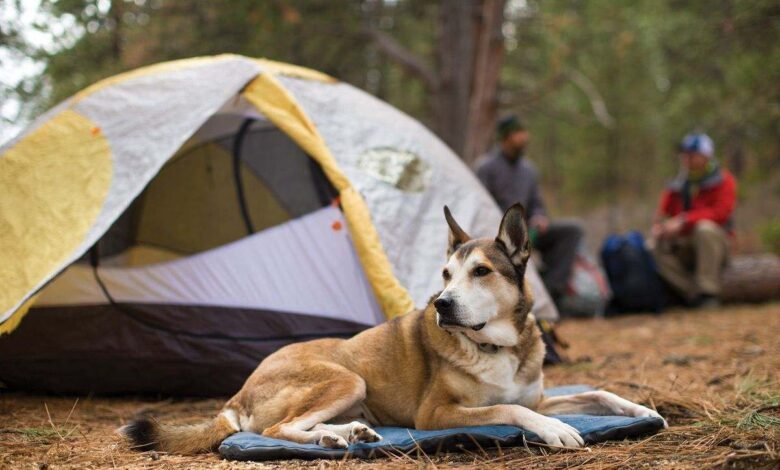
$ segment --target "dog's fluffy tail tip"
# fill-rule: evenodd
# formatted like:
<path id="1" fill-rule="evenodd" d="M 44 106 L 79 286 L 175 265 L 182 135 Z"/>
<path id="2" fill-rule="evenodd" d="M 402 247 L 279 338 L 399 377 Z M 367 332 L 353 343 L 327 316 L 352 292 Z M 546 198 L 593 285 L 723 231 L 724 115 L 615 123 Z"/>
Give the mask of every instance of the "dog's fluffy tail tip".
<path id="1" fill-rule="evenodd" d="M 158 446 L 157 431 L 157 422 L 150 418 L 143 418 L 132 421 L 116 430 L 118 433 L 128 440 L 131 446 L 134 450 L 143 451 L 156 450 Z"/>

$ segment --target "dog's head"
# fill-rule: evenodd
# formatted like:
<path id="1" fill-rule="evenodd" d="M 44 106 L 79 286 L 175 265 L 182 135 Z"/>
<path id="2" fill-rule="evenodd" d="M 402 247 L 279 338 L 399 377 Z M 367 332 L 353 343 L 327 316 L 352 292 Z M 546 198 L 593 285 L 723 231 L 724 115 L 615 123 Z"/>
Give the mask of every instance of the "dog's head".
<path id="1" fill-rule="evenodd" d="M 446 206 L 444 210 L 449 229 L 448 260 L 442 271 L 445 288 L 434 301 L 438 326 L 448 330 L 459 331 L 478 343 L 488 343 L 500 346 L 513 346 L 517 343 L 518 327 L 523 325 L 532 302 L 529 290 L 525 286 L 525 271 L 530 253 L 530 246 L 524 208 L 518 203 L 506 210 L 495 239 L 471 239 L 461 227 L 457 224 Z"/>

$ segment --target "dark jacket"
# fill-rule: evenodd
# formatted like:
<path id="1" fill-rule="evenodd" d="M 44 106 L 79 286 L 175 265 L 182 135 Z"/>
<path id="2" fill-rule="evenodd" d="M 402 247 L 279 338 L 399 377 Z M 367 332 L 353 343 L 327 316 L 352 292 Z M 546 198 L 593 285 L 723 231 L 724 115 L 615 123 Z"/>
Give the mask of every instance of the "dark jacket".
<path id="1" fill-rule="evenodd" d="M 529 218 L 538 215 L 546 215 L 546 210 L 539 189 L 539 179 L 538 172 L 534 166 L 526 157 L 522 156 L 512 162 L 502 154 L 500 148 L 496 148 L 483 156 L 476 162 L 476 175 L 503 210 L 507 209 L 516 202 L 522 203 Z"/>

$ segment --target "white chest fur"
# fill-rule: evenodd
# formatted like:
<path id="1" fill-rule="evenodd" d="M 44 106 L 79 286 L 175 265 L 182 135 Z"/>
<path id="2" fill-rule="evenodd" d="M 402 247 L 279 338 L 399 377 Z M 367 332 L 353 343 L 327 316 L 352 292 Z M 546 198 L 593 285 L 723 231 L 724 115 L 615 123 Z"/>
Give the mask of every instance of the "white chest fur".
<path id="1" fill-rule="evenodd" d="M 473 389 L 473 394 L 469 394 L 468 400 L 471 406 L 486 406 L 498 404 L 517 404 L 528 407 L 536 407 L 543 393 L 543 381 L 541 371 L 537 379 L 532 382 L 528 382 L 522 378 L 523 374 L 518 374 L 519 360 L 511 350 L 503 348 L 492 354 L 475 351 L 470 360 L 461 362 L 458 366 L 471 377 L 464 377 L 454 378 L 456 383 L 451 384 L 459 390 Z"/>
<path id="2" fill-rule="evenodd" d="M 482 395 L 486 401 L 484 405 L 503 404 L 517 404 L 528 407 L 533 407 L 538 403 L 543 391 L 541 377 L 530 383 L 518 377 L 518 358 L 506 350 L 487 356 L 491 359 L 485 361 L 487 367 L 478 377 L 480 381 Z"/>

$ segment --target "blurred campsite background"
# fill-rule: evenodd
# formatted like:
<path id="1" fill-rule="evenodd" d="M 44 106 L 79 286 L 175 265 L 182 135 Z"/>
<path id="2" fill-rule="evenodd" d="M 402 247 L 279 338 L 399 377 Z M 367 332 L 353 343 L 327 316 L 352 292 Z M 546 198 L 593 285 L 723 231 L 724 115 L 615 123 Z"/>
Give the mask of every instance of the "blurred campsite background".
<path id="1" fill-rule="evenodd" d="M 684 134 L 701 129 L 714 138 L 716 157 L 739 179 L 735 248 L 741 253 L 780 253 L 780 4 L 777 0 L 435 0 L 0 0 L 0 145 L 9 141 L 43 112 L 99 80 L 143 66 L 182 58 L 231 53 L 305 66 L 355 86 L 404 111 L 430 128 L 469 166 L 494 143 L 496 118 L 510 112 L 520 115 L 533 136 L 528 155 L 540 171 L 545 199 L 553 216 L 576 216 L 583 221 L 591 251 L 610 233 L 649 228 L 662 186 L 678 171 L 677 145 Z M 547 386 L 588 383 L 657 409 L 672 427 L 642 441 L 602 443 L 581 452 L 555 452 L 525 447 L 443 455 L 396 455 L 372 465 L 356 459 L 331 462 L 340 469 L 378 465 L 384 468 L 460 467 L 607 468 L 776 468 L 780 460 L 780 344 L 777 340 L 780 311 L 777 302 L 611 318 L 568 319 L 559 325 L 560 338 L 570 341 L 565 363 L 544 370 Z M 142 335 L 143 347 L 129 348 L 120 340 L 105 360 L 93 350 L 115 345 L 110 333 L 142 331 L 173 338 L 174 353 L 191 346 L 204 353 L 188 363 L 220 387 L 230 365 L 243 381 L 236 356 L 254 366 L 258 355 L 231 336 L 205 338 L 191 311 L 186 316 L 160 315 L 183 325 L 181 332 L 144 324 L 131 331 L 121 324 L 74 321 L 68 330 L 30 315 L 15 333 L 0 339 L 22 351 L 17 364 L 0 353 L 0 363 L 15 366 L 25 378 L 32 375 L 26 364 L 59 368 L 59 362 L 109 387 L 108 375 L 153 384 L 155 393 L 140 397 L 33 393 L 0 386 L 0 468 L 149 468 L 212 468 L 220 464 L 215 454 L 186 457 L 133 451 L 113 433 L 136 412 L 150 412 L 168 421 L 192 421 L 217 412 L 224 399 L 165 399 L 171 380 L 159 381 L 145 369 L 122 368 L 122 360 L 169 366 Z M 102 284 L 103 304 L 91 305 L 128 324 L 145 313 L 125 303 L 119 308 Z M 775 279 L 748 265 L 751 274 L 734 288 L 745 291 L 764 280 L 770 293 L 779 293 Z M 97 249 L 81 260 L 89 282 L 97 284 Z M 447 151 L 431 162 L 446 161 L 454 176 L 470 176 Z M 176 383 L 193 390 L 192 374 L 175 362 Z M 327 335 L 342 322 L 303 323 L 318 335 Z M 144 119 L 107 106 L 100 111 L 134 124 Z M 398 224 L 382 192 L 374 192 L 392 229 Z M 202 317 L 239 335 L 247 332 L 226 324 L 208 308 Z M 272 467 L 326 467 L 326 462 L 287 461 Z M 421 129 L 401 115 L 385 113 L 401 124 L 392 131 Z M 393 259 L 411 259 L 400 236 Z M 104 344 L 70 341 L 82 333 L 101 338 Z M 259 330 L 265 324 L 248 315 L 236 317 Z M 208 339 L 230 353 L 218 354 L 203 346 Z M 778 257 L 769 255 L 774 274 L 780 276 Z M 17 230 L 25 240 L 32 230 L 20 223 Z M 359 93 L 357 102 L 384 107 Z M 69 312 L 92 314 L 76 303 Z M 2 266 L 8 279 L 15 280 L 17 272 Z M 250 464 L 230 463 L 223 468 L 249 468 Z M 328 221 L 328 234 L 343 228 Z M 94 359 L 103 369 L 80 365 Z M 296 187 L 285 180 L 280 185 L 294 193 Z M 277 311 L 267 317 L 283 326 Z M 360 116 L 360 109 L 346 109 L 345 114 Z M 56 351 L 46 358 L 37 348 Z"/>
<path id="2" fill-rule="evenodd" d="M 288 62 L 319 70 L 367 91 L 421 120 L 469 164 L 492 144 L 495 118 L 508 110 L 519 113 L 529 125 L 533 138 L 529 154 L 541 171 L 546 197 L 554 213 L 585 216 L 591 245 L 596 246 L 607 232 L 648 227 L 659 189 L 677 170 L 674 146 L 683 134 L 698 127 L 714 137 L 717 157 L 737 175 L 740 185 L 737 228 L 740 251 L 778 250 L 780 235 L 780 53 L 780 5 L 774 0 L 698 2 L 671 0 L 626 2 L 558 0 L 542 2 L 525 0 L 461 2 L 457 0 L 411 2 L 400 0 L 309 1 L 193 0 L 5 0 L 0 7 L 0 93 L 3 141 L 8 139 L 35 116 L 95 81 L 139 66 L 186 57 L 230 52 Z"/>

